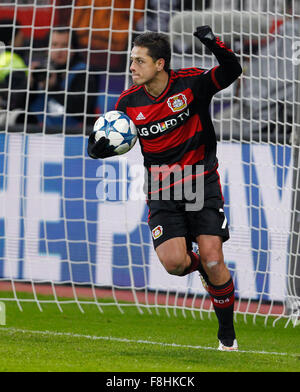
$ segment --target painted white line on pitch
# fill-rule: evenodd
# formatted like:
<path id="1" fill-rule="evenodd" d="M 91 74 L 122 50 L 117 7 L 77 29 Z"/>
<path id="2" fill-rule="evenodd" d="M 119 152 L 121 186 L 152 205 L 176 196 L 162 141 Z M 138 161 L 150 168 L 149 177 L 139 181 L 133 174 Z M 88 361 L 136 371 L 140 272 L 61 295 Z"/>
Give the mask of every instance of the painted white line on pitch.
<path id="1" fill-rule="evenodd" d="M 50 336 L 59 336 L 75 338 L 80 338 L 92 340 L 99 340 L 112 341 L 124 343 L 134 343 L 154 345 L 166 347 L 183 348 L 218 351 L 217 348 L 213 347 L 198 346 L 178 344 L 174 343 L 169 343 L 157 342 L 145 340 L 137 340 L 107 336 L 103 336 L 85 335 L 66 332 L 43 331 L 29 330 L 19 329 L 11 327 L 0 327 L 0 331 L 4 331 L 13 333 L 36 334 Z M 238 350 L 238 353 L 258 354 L 296 357 L 300 356 L 300 354 L 292 353 L 268 352 L 266 351 Z"/>

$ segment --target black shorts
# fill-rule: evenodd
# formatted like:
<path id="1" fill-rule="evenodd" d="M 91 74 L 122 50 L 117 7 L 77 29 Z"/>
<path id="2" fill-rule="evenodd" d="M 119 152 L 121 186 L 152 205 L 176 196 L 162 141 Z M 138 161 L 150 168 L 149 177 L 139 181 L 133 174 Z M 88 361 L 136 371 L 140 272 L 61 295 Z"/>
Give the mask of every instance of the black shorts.
<path id="1" fill-rule="evenodd" d="M 203 234 L 220 236 L 225 243 L 229 238 L 228 224 L 223 210 L 224 202 L 220 185 L 218 180 L 205 184 L 204 191 L 204 204 L 202 209 L 197 211 L 186 211 L 186 202 L 174 200 L 148 200 L 149 214 L 148 223 L 151 231 L 154 248 L 169 239 L 177 237 L 186 237 L 188 250 L 192 248 L 192 242 L 196 242 L 196 236 Z"/>

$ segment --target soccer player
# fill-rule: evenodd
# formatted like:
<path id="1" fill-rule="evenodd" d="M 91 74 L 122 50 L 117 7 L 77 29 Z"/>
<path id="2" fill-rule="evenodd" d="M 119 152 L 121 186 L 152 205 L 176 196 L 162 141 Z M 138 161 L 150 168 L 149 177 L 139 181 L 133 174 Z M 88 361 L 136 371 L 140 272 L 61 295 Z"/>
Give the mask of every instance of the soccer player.
<path id="1" fill-rule="evenodd" d="M 234 306 L 234 286 L 230 273 L 225 264 L 222 247 L 223 242 L 229 239 L 229 232 L 227 222 L 223 209 L 224 202 L 217 170 L 218 162 L 216 155 L 216 137 L 209 111 L 209 104 L 214 94 L 227 87 L 243 72 L 234 53 L 229 49 L 213 33 L 209 26 L 198 27 L 194 34 L 217 58 L 219 65 L 211 69 L 189 68 L 177 70 L 170 70 L 171 49 L 168 41 L 163 34 L 148 32 L 136 37 L 131 53 L 131 64 L 130 68 L 134 85 L 121 94 L 115 109 L 126 113 L 136 125 L 146 170 L 147 200 L 149 211 L 149 226 L 152 233 L 153 242 L 158 258 L 168 273 L 182 276 L 198 270 L 203 283 L 211 298 L 219 324 L 218 333 L 219 344 L 218 349 L 224 351 L 232 351 L 238 349 L 233 320 Z M 105 158 L 114 155 L 113 148 L 105 136 L 95 143 L 94 133 L 89 136 L 88 153 L 91 158 Z M 189 189 L 194 198 L 186 197 L 187 192 L 178 200 L 178 182 L 183 190 Z M 198 253 L 192 252 L 192 242 L 198 243 Z M 201 178 L 204 185 L 201 189 L 196 186 Z M 203 195 L 203 203 L 199 202 Z"/>

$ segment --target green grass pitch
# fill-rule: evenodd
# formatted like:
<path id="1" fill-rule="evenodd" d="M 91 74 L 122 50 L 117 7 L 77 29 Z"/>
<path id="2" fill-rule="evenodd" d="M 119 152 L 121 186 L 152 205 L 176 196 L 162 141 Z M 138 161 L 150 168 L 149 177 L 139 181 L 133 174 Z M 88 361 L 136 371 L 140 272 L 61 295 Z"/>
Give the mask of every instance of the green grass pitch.
<path id="1" fill-rule="evenodd" d="M 284 329 L 285 320 L 277 322 L 275 327 L 271 326 L 271 318 L 266 327 L 258 317 L 254 326 L 250 315 L 246 324 L 242 318 L 237 318 L 236 329 L 240 352 L 217 352 L 217 321 L 213 314 L 210 319 L 205 313 L 202 321 L 197 313 L 195 319 L 187 312 L 184 318 L 179 310 L 176 317 L 170 310 L 170 318 L 162 308 L 157 315 L 154 309 L 150 315 L 146 308 L 141 315 L 135 307 L 123 306 L 124 315 L 115 306 L 103 306 L 103 314 L 93 305 L 83 305 L 84 313 L 80 312 L 76 304 L 62 304 L 62 313 L 55 304 L 42 303 L 42 313 L 34 302 L 22 302 L 23 311 L 20 311 L 15 302 L 6 302 L 6 325 L 0 325 L 0 372 L 180 372 L 298 372 L 300 368 L 300 327 L 294 327 L 290 324 Z"/>

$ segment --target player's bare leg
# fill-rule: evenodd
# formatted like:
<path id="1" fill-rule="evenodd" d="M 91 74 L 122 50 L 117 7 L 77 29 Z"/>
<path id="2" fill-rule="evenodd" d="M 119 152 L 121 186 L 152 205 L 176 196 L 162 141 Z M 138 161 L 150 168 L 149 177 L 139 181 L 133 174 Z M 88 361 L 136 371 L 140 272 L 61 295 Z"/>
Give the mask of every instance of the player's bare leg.
<path id="1" fill-rule="evenodd" d="M 197 237 L 197 241 L 202 264 L 203 267 L 208 276 L 210 282 L 214 285 L 221 285 L 227 282 L 231 278 L 230 273 L 224 262 L 224 259 L 222 247 L 222 240 L 219 236 L 205 235 L 201 235 Z"/>
<path id="2" fill-rule="evenodd" d="M 160 261 L 168 273 L 175 275 L 182 275 L 186 269 L 191 265 L 191 259 L 187 252 L 186 241 L 184 237 L 176 237 L 171 239 L 167 240 L 161 244 L 156 248 L 156 252 Z"/>
<path id="3" fill-rule="evenodd" d="M 201 266 L 200 257 L 193 252 L 187 249 L 186 241 L 185 237 L 175 237 L 164 242 L 156 248 L 156 252 L 158 256 L 160 261 L 168 273 L 173 275 L 184 276 L 199 269 Z"/>
<path id="4" fill-rule="evenodd" d="M 183 276 L 196 270 L 198 270 L 204 278 L 206 283 L 206 288 L 210 295 L 219 323 L 218 337 L 220 342 L 219 349 L 223 351 L 233 351 L 237 350 L 237 345 L 233 323 L 234 297 L 234 288 L 230 273 L 225 264 L 222 248 L 222 240 L 219 236 L 200 235 L 197 239 L 200 256 L 187 249 L 185 237 L 178 237 L 170 239 L 164 242 L 156 248 L 157 255 L 167 272 L 174 275 Z"/>

